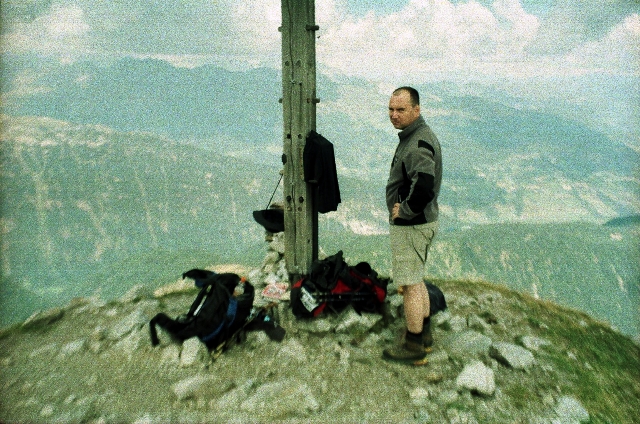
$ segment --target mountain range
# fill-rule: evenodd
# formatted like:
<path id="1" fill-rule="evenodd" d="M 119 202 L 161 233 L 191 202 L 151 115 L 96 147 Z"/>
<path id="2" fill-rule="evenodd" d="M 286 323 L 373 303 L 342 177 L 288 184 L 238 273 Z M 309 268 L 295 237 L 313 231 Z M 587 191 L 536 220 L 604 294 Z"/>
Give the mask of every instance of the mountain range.
<path id="1" fill-rule="evenodd" d="M 582 220 L 599 222 L 640 212 L 637 199 L 640 192 L 636 170 L 640 159 L 639 130 L 632 120 L 597 120 L 598 113 L 586 109 L 578 120 L 576 106 L 562 109 L 551 98 L 546 106 L 527 102 L 498 90 L 454 86 L 441 83 L 416 86 L 423 94 L 423 114 L 440 139 L 444 153 L 447 202 L 471 203 L 474 213 L 459 212 L 457 219 L 470 223 L 517 221 L 553 222 Z M 101 65 L 81 61 L 64 66 L 32 57 L 46 72 L 33 74 L 19 58 L 7 57 L 3 64 L 3 112 L 15 116 L 42 116 L 75 123 L 103 125 L 121 132 L 140 131 L 164 136 L 170 139 L 209 148 L 223 155 L 239 157 L 269 166 L 280 166 L 282 147 L 281 78 L 277 71 L 263 68 L 234 73 L 212 66 L 177 68 L 158 60 L 123 59 Z M 373 181 L 380 187 L 385 181 L 396 138 L 386 115 L 387 94 L 371 83 L 358 79 L 333 80 L 319 73 L 317 85 L 319 98 L 317 130 L 334 143 L 339 174 Z M 621 104 L 615 93 L 633 89 L 633 81 L 585 81 L 585 85 L 610 84 L 617 87 L 610 95 L 612 105 Z"/>
<path id="2" fill-rule="evenodd" d="M 64 66 L 46 66 L 47 72 L 28 74 L 17 58 L 3 62 L 3 104 L 1 149 L 2 325 L 26 318 L 33 310 L 64 303 L 71 297 L 89 295 L 97 290 L 107 298 L 119 295 L 135 283 L 166 284 L 191 267 L 226 262 L 257 264 L 264 254 L 263 229 L 252 220 L 251 211 L 264 208 L 279 179 L 282 123 L 280 104 L 281 78 L 277 71 L 262 69 L 232 72 L 209 66 L 190 69 L 173 67 L 161 61 L 126 59 L 98 65 L 79 62 Z M 618 129 L 575 118 L 575 111 L 559 113 L 557 108 L 528 104 L 495 90 L 489 93 L 441 84 L 426 84 L 417 87 L 423 94 L 423 113 L 443 144 L 445 171 L 441 200 L 441 231 L 431 255 L 429 273 L 435 276 L 480 279 L 500 283 L 582 309 L 632 335 L 638 334 L 640 267 L 638 251 L 638 151 L 635 127 Z M 319 74 L 318 131 L 334 143 L 343 202 L 337 211 L 320 216 L 320 245 L 328 255 L 341 248 L 349 259 L 370 261 L 380 272 L 389 273 L 384 187 L 396 137 L 386 118 L 387 95 L 371 84 L 360 80 L 332 80 Z"/>
<path id="3" fill-rule="evenodd" d="M 134 284 L 157 286 L 168 283 L 192 267 L 231 262 L 249 265 L 259 265 L 265 249 L 263 229 L 253 219 L 250 211 L 264 208 L 277 181 L 278 168 L 264 166 L 202 148 L 143 133 L 121 133 L 102 126 L 72 124 L 47 118 L 3 117 L 2 162 L 2 315 L 5 325 L 25 318 L 35 310 L 62 304 L 72 297 L 99 294 L 108 299 L 121 294 Z M 496 282 L 584 310 L 629 334 L 637 333 L 638 277 L 640 273 L 636 245 L 640 226 L 632 219 L 611 221 L 609 225 L 584 222 L 543 223 L 502 223 L 462 226 L 455 214 L 443 214 L 440 236 L 431 253 L 429 275 L 451 279 L 459 277 Z M 368 261 L 382 274 L 390 271 L 386 231 L 386 214 L 369 181 L 346 176 L 340 181 L 343 201 L 337 211 L 320 216 L 320 246 L 328 255 L 342 249 L 349 262 Z M 452 203 L 445 211 L 471 210 L 472 204 Z"/>

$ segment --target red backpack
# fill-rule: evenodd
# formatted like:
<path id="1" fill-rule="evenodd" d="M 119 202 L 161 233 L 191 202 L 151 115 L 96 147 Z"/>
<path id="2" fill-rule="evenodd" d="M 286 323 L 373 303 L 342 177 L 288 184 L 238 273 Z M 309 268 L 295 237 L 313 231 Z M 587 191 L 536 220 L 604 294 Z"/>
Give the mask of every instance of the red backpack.
<path id="1" fill-rule="evenodd" d="M 361 262 L 355 266 L 350 266 L 343 260 L 343 252 L 340 251 L 334 255 L 314 262 L 309 275 L 302 278 L 293 285 L 291 291 L 291 305 L 293 314 L 299 318 L 316 317 L 327 309 L 337 312 L 344 310 L 348 305 L 352 305 L 357 312 L 379 312 L 386 297 L 389 280 L 380 278 L 367 262 Z"/>

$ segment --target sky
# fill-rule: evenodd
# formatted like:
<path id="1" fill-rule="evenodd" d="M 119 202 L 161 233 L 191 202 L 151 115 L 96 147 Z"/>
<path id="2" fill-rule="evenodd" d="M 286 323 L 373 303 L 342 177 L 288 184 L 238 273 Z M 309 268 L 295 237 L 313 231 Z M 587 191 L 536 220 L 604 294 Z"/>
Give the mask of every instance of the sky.
<path id="1" fill-rule="evenodd" d="M 587 111 L 584 115 L 594 115 L 593 121 L 608 119 L 612 126 L 640 121 L 640 0 L 315 0 L 316 31 L 317 72 L 335 80 L 357 78 L 372 82 L 383 94 L 400 85 L 446 82 L 468 87 L 492 87 L 528 100 L 529 104 L 566 102 Z M 125 57 L 160 59 L 180 68 L 193 68 L 208 64 L 234 71 L 260 67 L 281 69 L 281 0 L 3 0 L 1 10 L 0 49 L 3 61 L 17 61 L 26 69 L 12 84 L 13 94 L 29 90 L 29 83 L 48 70 L 42 67 L 42 58 L 62 66 L 83 61 L 107 65 Z M 358 108 L 356 103 L 342 107 Z M 609 110 L 600 113 L 596 110 L 603 107 Z M 640 149 L 640 142 L 631 142 Z"/>
<path id="2" fill-rule="evenodd" d="M 316 0 L 316 8 L 318 67 L 321 72 L 361 77 L 378 81 L 397 79 L 399 75 L 410 73 L 416 78 L 435 80 L 471 77 L 481 79 L 578 75 L 595 72 L 640 75 L 640 2 L 636 0 L 469 0 Z M 62 62 L 85 60 L 111 60 L 125 56 L 160 58 L 176 66 L 191 67 L 211 63 L 231 69 L 243 69 L 247 67 L 280 67 L 280 0 L 176 0 L 154 1 L 124 0 L 107 2 L 100 0 L 4 0 L 2 4 L 2 53 L 35 54 L 57 58 Z"/>

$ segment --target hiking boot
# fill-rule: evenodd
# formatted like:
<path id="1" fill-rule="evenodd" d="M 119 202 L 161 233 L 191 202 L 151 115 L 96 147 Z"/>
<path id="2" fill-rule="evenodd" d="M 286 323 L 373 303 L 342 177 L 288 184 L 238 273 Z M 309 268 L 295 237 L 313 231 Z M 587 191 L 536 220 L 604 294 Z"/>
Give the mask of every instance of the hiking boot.
<path id="1" fill-rule="evenodd" d="M 426 363 L 426 352 L 422 343 L 409 340 L 405 340 L 402 344 L 383 350 L 383 357 L 386 359 L 401 362 L 417 365 L 421 365 Z"/>

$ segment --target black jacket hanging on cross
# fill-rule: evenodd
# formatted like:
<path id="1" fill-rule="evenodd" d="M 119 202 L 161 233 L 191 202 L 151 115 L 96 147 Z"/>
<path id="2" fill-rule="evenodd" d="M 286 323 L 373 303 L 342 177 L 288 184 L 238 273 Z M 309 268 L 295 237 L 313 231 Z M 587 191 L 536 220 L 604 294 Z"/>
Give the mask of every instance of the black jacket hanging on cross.
<path id="1" fill-rule="evenodd" d="M 338 205 L 341 201 L 338 181 L 333 146 L 326 138 L 312 130 L 307 137 L 303 154 L 304 168 L 304 176 L 305 182 L 317 184 L 318 190 L 318 213 L 324 213 L 337 210 Z"/>

